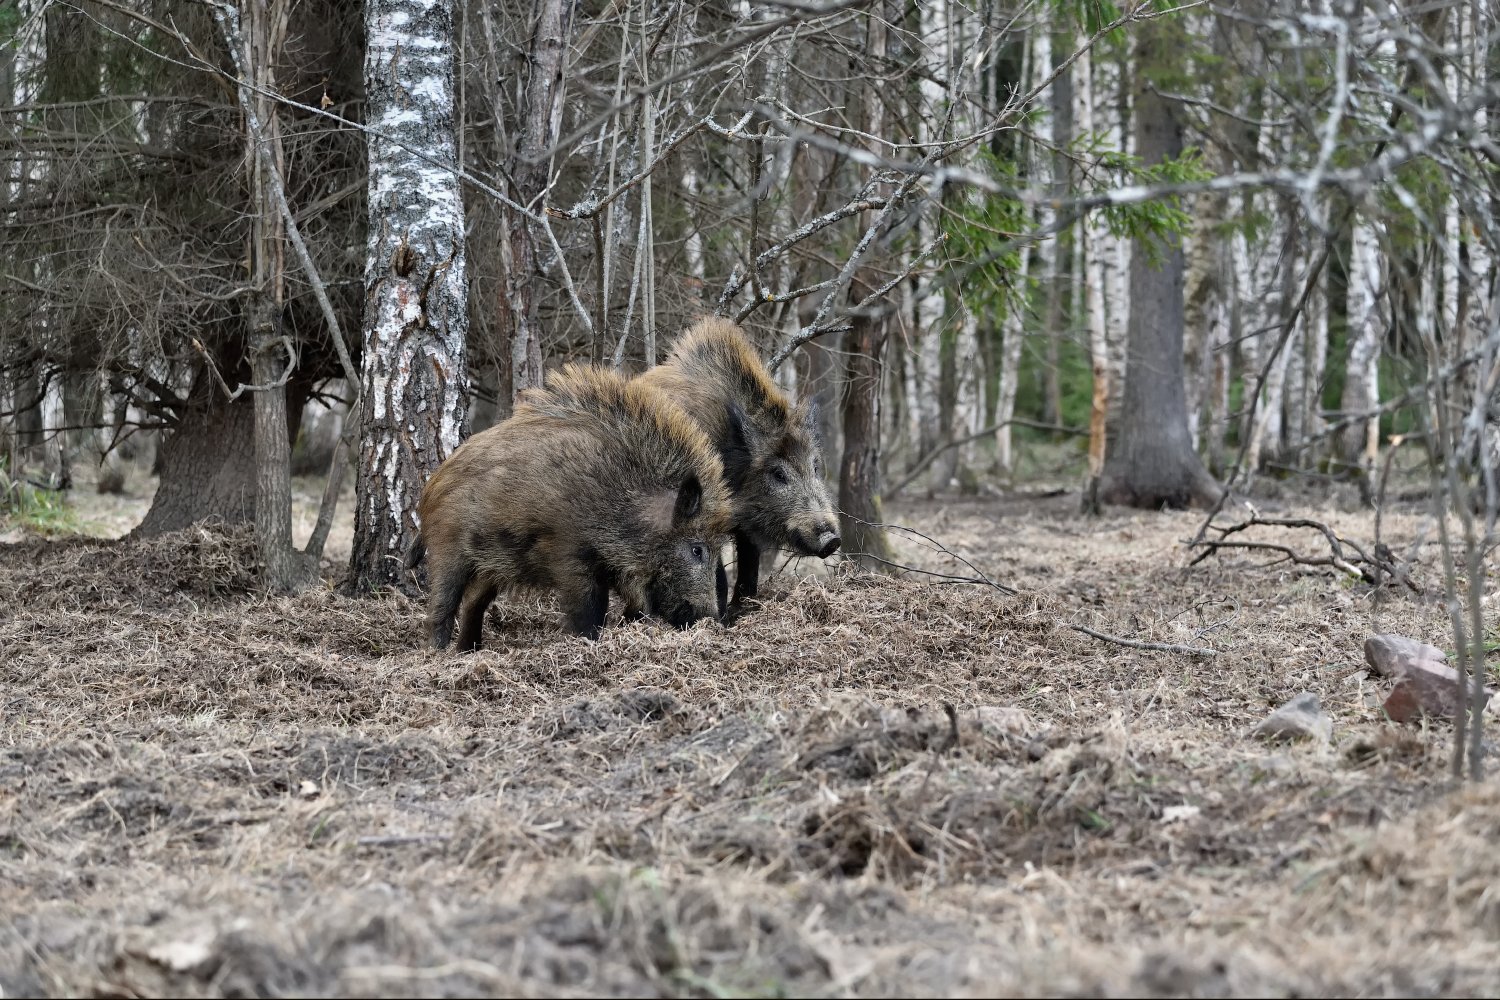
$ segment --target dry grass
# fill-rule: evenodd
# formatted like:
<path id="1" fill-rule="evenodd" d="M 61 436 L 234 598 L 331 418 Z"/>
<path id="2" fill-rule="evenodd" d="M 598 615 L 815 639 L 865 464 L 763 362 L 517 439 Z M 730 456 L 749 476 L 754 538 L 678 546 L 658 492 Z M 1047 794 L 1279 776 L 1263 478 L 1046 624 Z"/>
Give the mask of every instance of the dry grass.
<path id="1" fill-rule="evenodd" d="M 253 546 L 245 535 L 196 530 L 143 545 L 27 542 L 0 550 L 0 992 L 111 995 L 565 995 L 1492 994 L 1500 988 L 1500 794 L 1492 784 L 1452 793 L 1443 779 L 1447 730 L 1398 730 L 1380 720 L 1378 693 L 1358 669 L 1362 638 L 1375 626 L 1443 642 L 1441 608 L 1399 597 L 1373 615 L 1369 596 L 1326 575 L 1224 560 L 1183 570 L 1192 515 L 1120 515 L 1079 522 L 1063 500 L 921 502 L 897 514 L 1021 595 L 915 577 L 779 576 L 763 608 L 728 630 L 709 624 L 683 634 L 616 624 L 596 643 L 559 637 L 550 607 L 508 604 L 491 615 L 487 652 L 463 658 L 422 649 L 419 608 L 400 596 L 356 602 L 325 589 L 286 599 L 258 594 Z M 1269 748 L 1244 739 L 1249 726 L 1298 690 L 1315 690 L 1336 722 L 1332 747 Z M 1062 627 L 1072 622 L 1135 638 L 1215 647 L 1211 660 L 1110 646 Z M 945 574 L 970 572 L 915 536 L 901 543 L 903 561 Z M 1368 515 L 1320 510 L 1347 532 L 1368 534 Z M 1413 537 L 1418 517 L 1387 516 L 1393 539 Z M 1435 580 L 1430 548 L 1418 570 Z"/>

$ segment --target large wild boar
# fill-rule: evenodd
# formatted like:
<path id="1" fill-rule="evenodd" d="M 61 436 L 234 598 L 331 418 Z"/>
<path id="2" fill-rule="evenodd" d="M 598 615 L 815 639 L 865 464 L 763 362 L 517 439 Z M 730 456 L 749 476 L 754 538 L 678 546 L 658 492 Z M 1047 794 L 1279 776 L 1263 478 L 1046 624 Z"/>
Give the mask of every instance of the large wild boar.
<path id="1" fill-rule="evenodd" d="M 787 547 L 802 555 L 828 557 L 841 545 L 836 517 L 823 476 L 824 468 L 814 409 L 807 405 L 795 406 L 775 385 L 762 361 L 738 325 L 725 319 L 708 318 L 698 321 L 674 345 L 667 360 L 634 380 L 661 390 L 700 423 L 720 453 L 732 498 L 734 536 L 738 568 L 734 591 L 735 605 L 757 593 L 761 551 Z"/>
<path id="2" fill-rule="evenodd" d="M 479 649 L 485 610 L 501 589 L 557 590 L 570 632 L 596 638 L 603 624 L 611 589 L 622 595 L 627 605 L 684 628 L 701 617 L 718 616 L 722 599 L 716 588 L 719 550 L 728 537 L 731 512 L 720 459 L 699 427 L 656 389 L 605 370 L 572 365 L 549 377 L 546 388 L 526 391 L 511 418 L 469 439 L 442 464 L 426 485 L 419 503 L 420 535 L 407 561 L 414 566 L 425 552 L 429 563 L 429 627 L 434 648 L 448 645 L 457 616 L 459 650 Z"/>

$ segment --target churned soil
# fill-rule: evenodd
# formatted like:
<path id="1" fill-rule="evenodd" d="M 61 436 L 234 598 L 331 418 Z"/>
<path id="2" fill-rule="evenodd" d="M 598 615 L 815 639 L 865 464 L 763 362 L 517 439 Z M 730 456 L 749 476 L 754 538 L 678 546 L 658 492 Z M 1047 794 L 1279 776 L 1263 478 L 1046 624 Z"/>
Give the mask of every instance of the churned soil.
<path id="1" fill-rule="evenodd" d="M 1398 727 L 1382 719 L 1380 682 L 1362 670 L 1362 640 L 1372 631 L 1394 631 L 1449 647 L 1438 551 L 1420 513 L 1386 513 L 1381 531 L 1426 592 L 1375 594 L 1336 570 L 1272 564 L 1266 552 L 1230 553 L 1187 566 L 1200 514 L 1114 512 L 1082 520 L 1075 496 L 915 500 L 892 510 L 901 575 L 783 565 L 757 608 L 730 628 L 611 624 L 597 643 L 562 636 L 546 599 L 502 600 L 490 614 L 484 651 L 467 657 L 423 648 L 420 605 L 398 594 L 353 600 L 324 585 L 291 598 L 265 595 L 250 535 L 201 527 L 146 542 L 24 539 L 0 551 L 0 995 L 674 995 L 1494 995 L 1500 982 L 1500 785 L 1448 783 L 1449 726 Z M 1267 745 L 1246 736 L 1256 721 L 1302 690 L 1315 692 L 1334 723 L 1331 745 Z M 1371 514 L 1307 501 L 1287 509 L 1370 541 Z M 1075 624 L 1124 639 L 1211 649 L 1213 656 L 1132 648 L 1077 632 Z M 1266 534 L 1313 554 L 1322 537 L 1288 529 Z M 1495 578 L 1475 582 L 1496 611 Z"/>

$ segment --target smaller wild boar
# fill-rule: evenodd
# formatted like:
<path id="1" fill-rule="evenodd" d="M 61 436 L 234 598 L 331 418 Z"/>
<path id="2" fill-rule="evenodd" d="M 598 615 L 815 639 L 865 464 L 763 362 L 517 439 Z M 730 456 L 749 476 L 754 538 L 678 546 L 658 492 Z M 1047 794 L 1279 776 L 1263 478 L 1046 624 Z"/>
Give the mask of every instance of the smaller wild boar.
<path id="1" fill-rule="evenodd" d="M 698 421 L 718 450 L 732 498 L 737 570 L 734 593 L 735 606 L 757 593 L 761 550 L 788 547 L 801 555 L 828 558 L 841 544 L 835 514 L 823 476 L 823 459 L 816 431 L 816 411 L 812 405 L 795 406 L 774 384 L 764 364 L 741 329 L 728 319 L 706 318 L 698 321 L 675 343 L 667 360 L 634 380 L 659 389 Z"/>
<path id="2" fill-rule="evenodd" d="M 699 618 L 719 615 L 718 553 L 728 536 L 731 512 L 720 459 L 698 426 L 657 390 L 602 369 L 570 365 L 548 378 L 546 389 L 527 390 L 509 419 L 469 439 L 446 460 L 427 483 L 419 503 L 420 535 L 407 559 L 412 567 L 427 554 L 430 586 L 428 622 L 434 648 L 448 645 L 457 617 L 459 650 L 479 649 L 485 610 L 501 589 L 557 590 L 570 632 L 596 638 L 604 622 L 611 589 L 622 595 L 627 604 L 683 629 Z"/>

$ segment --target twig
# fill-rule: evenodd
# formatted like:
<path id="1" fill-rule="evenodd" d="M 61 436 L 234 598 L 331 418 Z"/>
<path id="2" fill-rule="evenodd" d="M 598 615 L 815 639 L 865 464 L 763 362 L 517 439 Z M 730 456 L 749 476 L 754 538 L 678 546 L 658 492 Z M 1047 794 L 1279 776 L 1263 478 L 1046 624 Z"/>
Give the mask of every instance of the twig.
<path id="1" fill-rule="evenodd" d="M 1086 626 L 1068 623 L 1066 627 L 1100 640 L 1136 649 L 1181 653 L 1201 657 L 1213 657 L 1217 655 L 1217 650 L 1170 643 L 1160 643 L 1129 639 L 1101 632 Z"/>
<path id="2" fill-rule="evenodd" d="M 966 558 L 952 551 L 932 537 L 912 528 L 902 525 L 867 521 L 839 510 L 840 515 L 865 526 L 887 531 L 894 530 L 918 537 L 928 543 L 935 550 L 961 563 L 977 575 L 971 578 L 939 573 L 906 566 L 873 556 L 867 557 L 899 569 L 958 582 L 982 584 L 1008 595 L 1020 593 L 1016 589 L 999 583 L 991 579 Z M 850 553 L 862 556 L 868 555 L 861 553 Z"/>

